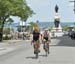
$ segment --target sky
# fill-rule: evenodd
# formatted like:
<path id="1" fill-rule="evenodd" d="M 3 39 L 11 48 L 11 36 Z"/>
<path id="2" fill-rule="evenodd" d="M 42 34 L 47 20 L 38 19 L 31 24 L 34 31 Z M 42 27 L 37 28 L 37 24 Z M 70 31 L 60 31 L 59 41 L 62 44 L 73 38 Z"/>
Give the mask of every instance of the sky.
<path id="1" fill-rule="evenodd" d="M 55 9 L 56 3 L 58 5 L 59 9 L 60 22 L 74 22 L 75 20 L 75 15 L 73 9 L 75 8 L 73 7 L 74 3 L 68 2 L 72 0 L 26 0 L 28 5 L 29 7 L 30 5 L 30 7 L 36 14 L 35 13 L 32 17 L 28 18 L 27 22 L 32 22 L 30 21 L 36 22 L 37 20 L 41 22 L 53 22 L 54 20 L 55 13 Z M 17 18 L 14 18 L 14 20 L 19 21 Z"/>

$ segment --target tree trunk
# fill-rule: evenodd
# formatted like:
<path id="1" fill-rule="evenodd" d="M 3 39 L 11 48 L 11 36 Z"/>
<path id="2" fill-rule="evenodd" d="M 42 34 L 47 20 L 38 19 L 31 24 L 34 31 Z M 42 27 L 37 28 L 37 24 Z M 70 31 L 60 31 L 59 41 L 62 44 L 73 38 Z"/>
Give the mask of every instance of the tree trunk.
<path id="1" fill-rule="evenodd" d="M 2 40 L 2 33 L 0 31 L 0 43 Z"/>
<path id="2" fill-rule="evenodd" d="M 2 42 L 3 38 L 3 31 L 5 20 L 5 18 L 2 23 L 2 25 L 0 31 L 0 42 Z"/>

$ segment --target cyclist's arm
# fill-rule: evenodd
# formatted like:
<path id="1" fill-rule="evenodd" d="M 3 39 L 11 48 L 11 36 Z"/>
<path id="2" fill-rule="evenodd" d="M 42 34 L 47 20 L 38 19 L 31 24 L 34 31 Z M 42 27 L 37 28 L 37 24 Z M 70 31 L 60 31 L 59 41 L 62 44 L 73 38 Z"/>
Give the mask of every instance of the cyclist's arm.
<path id="1" fill-rule="evenodd" d="M 42 33 L 41 41 L 43 44 L 44 38 L 44 33 Z"/>
<path id="2" fill-rule="evenodd" d="M 50 32 L 48 37 L 50 42 L 51 42 L 51 37 Z"/>
<path id="3" fill-rule="evenodd" d="M 39 34 L 39 41 L 41 44 L 41 34 Z"/>
<path id="4" fill-rule="evenodd" d="M 32 45 L 33 42 L 33 35 L 32 33 L 30 37 L 31 43 Z"/>

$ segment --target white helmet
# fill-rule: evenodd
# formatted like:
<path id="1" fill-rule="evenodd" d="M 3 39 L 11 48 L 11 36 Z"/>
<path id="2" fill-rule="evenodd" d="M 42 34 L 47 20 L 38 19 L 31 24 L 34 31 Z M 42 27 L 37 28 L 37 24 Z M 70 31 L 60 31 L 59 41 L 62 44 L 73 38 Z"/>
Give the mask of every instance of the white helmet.
<path id="1" fill-rule="evenodd" d="M 45 29 L 45 31 L 48 31 L 48 29 Z"/>

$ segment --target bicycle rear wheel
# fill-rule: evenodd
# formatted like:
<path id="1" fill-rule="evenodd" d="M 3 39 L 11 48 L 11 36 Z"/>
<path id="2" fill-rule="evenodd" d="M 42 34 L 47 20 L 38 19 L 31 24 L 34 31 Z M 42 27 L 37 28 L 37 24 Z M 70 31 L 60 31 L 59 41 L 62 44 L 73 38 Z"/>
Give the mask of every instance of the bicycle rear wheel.
<path id="1" fill-rule="evenodd" d="M 36 58 L 38 58 L 38 52 L 34 55 L 36 55 Z"/>

